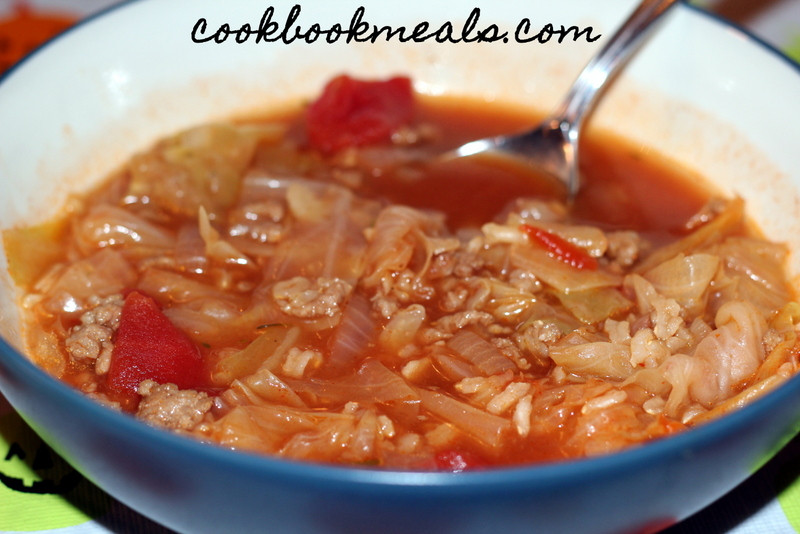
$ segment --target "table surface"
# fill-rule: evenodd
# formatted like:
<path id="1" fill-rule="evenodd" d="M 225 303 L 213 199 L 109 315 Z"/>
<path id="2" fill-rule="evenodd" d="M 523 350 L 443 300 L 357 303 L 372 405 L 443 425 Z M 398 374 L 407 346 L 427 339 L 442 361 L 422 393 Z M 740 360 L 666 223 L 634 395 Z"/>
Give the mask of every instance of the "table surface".
<path id="1" fill-rule="evenodd" d="M 720 500 L 691 518 L 667 530 L 664 534 L 789 534 L 800 533 L 800 437 L 791 442 L 771 461 L 744 483 Z M 63 534 L 135 534 L 144 532 L 158 534 L 171 532 L 118 503 L 83 478 L 71 493 L 80 493 L 79 504 L 58 494 L 15 491 L 0 484 L 0 533 L 17 532 L 49 532 Z M 697 4 L 741 26 L 800 62 L 800 0 L 696 0 Z M 0 456 L 6 460 L 4 475 L 17 478 L 31 486 L 38 478 L 29 466 L 38 461 L 54 465 L 66 473 L 72 468 L 53 454 L 0 397 Z M 0 0 L 0 61 L 2 57 L 4 39 L 20 37 L 8 32 L 8 22 L 20 13 L 31 14 L 65 13 L 78 18 L 112 5 L 117 0 Z M 28 463 L 21 459 L 29 456 Z"/>

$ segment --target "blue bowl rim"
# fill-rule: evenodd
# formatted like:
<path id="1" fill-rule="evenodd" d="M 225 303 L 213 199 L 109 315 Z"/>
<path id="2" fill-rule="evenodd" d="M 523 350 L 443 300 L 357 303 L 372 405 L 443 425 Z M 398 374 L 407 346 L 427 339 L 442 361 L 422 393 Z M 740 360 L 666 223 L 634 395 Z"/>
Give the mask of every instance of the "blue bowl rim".
<path id="1" fill-rule="evenodd" d="M 11 375 L 33 389 L 50 394 L 54 402 L 68 404 L 96 419 L 96 424 L 123 432 L 132 432 L 153 445 L 155 451 L 171 447 L 176 454 L 191 455 L 226 466 L 231 473 L 241 472 L 256 473 L 324 486 L 346 484 L 370 486 L 374 489 L 412 488 L 415 492 L 422 490 L 457 490 L 461 493 L 485 494 L 512 490 L 516 487 L 568 485 L 572 481 L 585 481 L 593 476 L 629 470 L 652 464 L 653 460 L 679 456 L 708 444 L 718 442 L 746 427 L 748 423 L 768 414 L 777 406 L 800 395 L 800 375 L 794 376 L 774 390 L 732 413 L 686 431 L 614 453 L 594 457 L 549 463 L 512 466 L 457 473 L 385 470 L 299 461 L 228 449 L 153 427 L 131 416 L 103 406 L 45 372 L 0 337 L 0 366 L 6 366 Z M 148 0 L 123 0 L 83 19 L 35 49 L 0 76 L 0 85 L 18 69 L 64 37 L 111 13 Z M 681 6 L 717 24 L 731 29 L 785 63 L 800 75 L 800 65 L 771 44 L 744 28 L 683 0 Z"/>

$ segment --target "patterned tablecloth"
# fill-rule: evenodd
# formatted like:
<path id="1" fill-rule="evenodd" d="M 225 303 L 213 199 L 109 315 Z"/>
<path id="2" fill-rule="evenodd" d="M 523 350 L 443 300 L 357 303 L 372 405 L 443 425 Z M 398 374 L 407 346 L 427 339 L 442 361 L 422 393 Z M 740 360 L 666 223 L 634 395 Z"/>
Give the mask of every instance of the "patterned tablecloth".
<path id="1" fill-rule="evenodd" d="M 169 531 L 145 518 L 106 495 L 57 457 L 0 397 L 0 532 L 57 532 L 61 534 L 109 534 L 165 533 Z M 793 441 L 759 472 L 718 502 L 686 521 L 668 530 L 667 534 L 789 534 L 800 533 L 800 438 Z M 50 34 L 61 30 L 80 18 L 113 4 L 115 0 L 0 0 L 0 72 Z M 744 27 L 800 62 L 800 0 L 702 0 L 699 4 Z"/>

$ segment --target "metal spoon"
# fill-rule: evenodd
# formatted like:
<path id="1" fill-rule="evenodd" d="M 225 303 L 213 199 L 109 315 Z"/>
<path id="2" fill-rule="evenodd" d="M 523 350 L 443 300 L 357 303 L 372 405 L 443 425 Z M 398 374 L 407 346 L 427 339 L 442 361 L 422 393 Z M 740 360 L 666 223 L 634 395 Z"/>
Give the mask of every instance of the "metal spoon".
<path id="1" fill-rule="evenodd" d="M 600 51 L 586 66 L 571 87 L 564 100 L 552 115 L 532 130 L 521 134 L 481 139 L 467 143 L 444 155 L 449 159 L 484 153 L 498 153 L 511 156 L 535 168 L 553 176 L 566 185 L 569 198 L 573 198 L 578 192 L 580 185 L 577 161 L 579 135 L 582 122 L 592 111 L 607 84 L 639 47 L 654 26 L 654 22 L 679 0 L 644 0 L 621 26 Z"/>

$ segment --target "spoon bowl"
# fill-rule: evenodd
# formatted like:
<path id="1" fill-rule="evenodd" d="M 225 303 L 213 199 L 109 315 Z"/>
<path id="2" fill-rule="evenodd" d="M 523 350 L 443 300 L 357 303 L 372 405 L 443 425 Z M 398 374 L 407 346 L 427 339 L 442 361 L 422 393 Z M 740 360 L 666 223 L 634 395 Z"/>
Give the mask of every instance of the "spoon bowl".
<path id="1" fill-rule="evenodd" d="M 555 112 L 532 130 L 520 134 L 499 136 L 471 141 L 447 153 L 446 158 L 463 157 L 486 153 L 511 156 L 538 171 L 554 177 L 566 187 L 568 198 L 572 199 L 578 193 L 581 184 L 578 168 L 578 153 L 580 132 L 583 122 L 594 108 L 606 87 L 656 26 L 656 22 L 679 0 L 643 0 L 615 32 L 597 55 L 592 58 L 582 71 Z"/>

